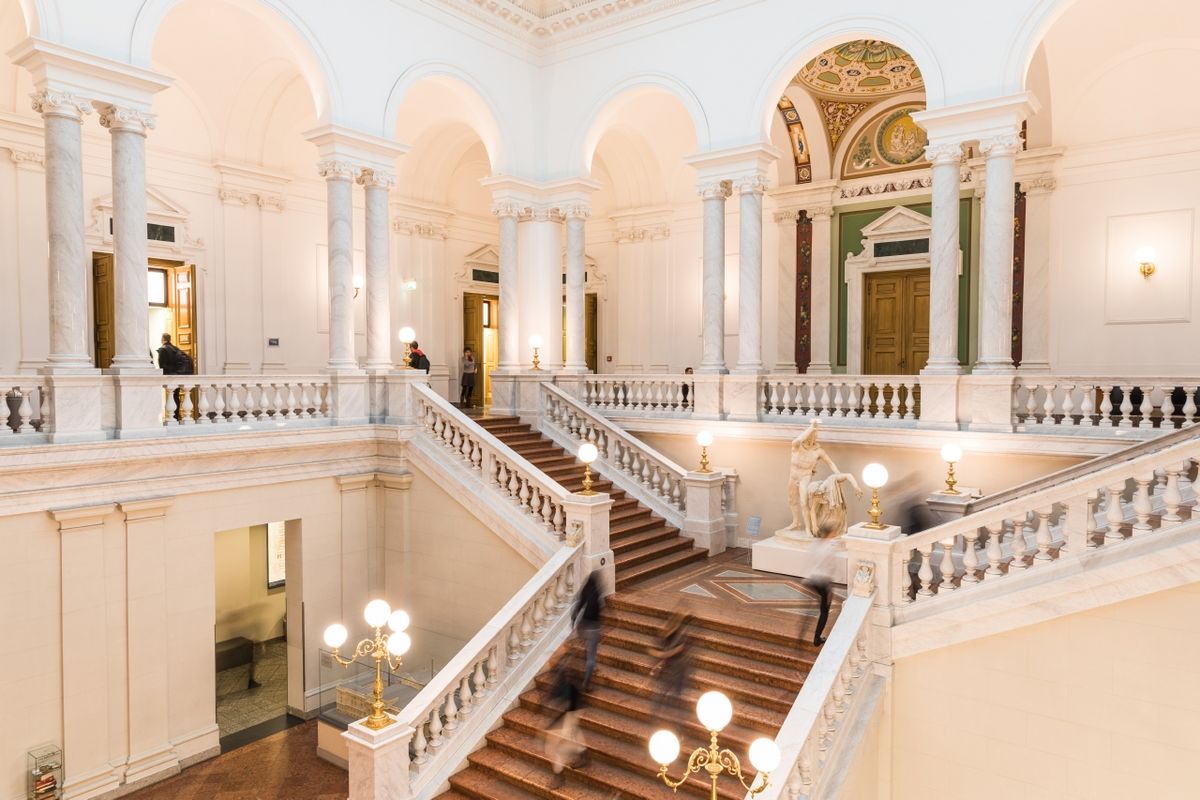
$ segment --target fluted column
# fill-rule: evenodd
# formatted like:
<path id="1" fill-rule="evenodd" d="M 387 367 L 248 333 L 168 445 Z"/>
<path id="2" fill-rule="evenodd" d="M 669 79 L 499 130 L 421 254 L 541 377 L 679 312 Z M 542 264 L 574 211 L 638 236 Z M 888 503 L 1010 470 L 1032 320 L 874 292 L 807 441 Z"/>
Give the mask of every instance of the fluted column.
<path id="1" fill-rule="evenodd" d="M 958 359 L 959 244 L 961 144 L 957 142 L 926 146 L 926 157 L 932 164 L 932 200 L 929 343 L 928 361 L 921 372 L 928 374 L 958 374 L 963 372 Z"/>
<path id="2" fill-rule="evenodd" d="M 100 122 L 111 133 L 112 149 L 115 345 L 115 352 L 111 367 L 114 372 L 151 370 L 155 367 L 149 355 L 148 270 L 148 244 L 146 218 L 145 141 L 147 130 L 154 127 L 154 117 L 138 109 L 105 104 L 100 109 Z"/>
<path id="3" fill-rule="evenodd" d="M 493 205 L 492 211 L 499 219 L 500 237 L 499 272 L 500 307 L 499 312 L 500 341 L 498 370 L 513 371 L 520 369 L 519 291 L 518 282 L 518 220 L 521 210 L 517 204 L 509 202 L 499 202 Z"/>
<path id="4" fill-rule="evenodd" d="M 32 95 L 32 108 L 42 115 L 44 124 L 46 200 L 48 233 L 49 329 L 49 353 L 47 359 L 47 372 L 63 372 L 93 369 L 88 349 L 87 310 L 87 285 L 89 273 L 85 249 L 81 141 L 81 117 L 90 111 L 90 105 L 83 99 L 64 92 L 44 90 Z"/>
<path id="5" fill-rule="evenodd" d="M 974 369 L 974 374 L 1005 374 L 1013 371 L 1012 352 L 1012 278 L 1014 207 L 1014 158 L 1020 147 L 1020 137 L 1015 132 L 983 141 L 980 148 L 985 157 L 986 193 L 983 210 L 982 235 L 979 353 Z"/>
<path id="6" fill-rule="evenodd" d="M 811 358 L 806 374 L 830 374 L 832 370 L 831 363 L 831 344 L 830 335 L 832 298 L 831 287 L 832 257 L 832 224 L 833 208 L 828 205 L 806 209 L 812 226 L 810 342 L 811 340 Z"/>
<path id="7" fill-rule="evenodd" d="M 357 180 L 365 189 L 365 243 L 367 355 L 364 365 L 369 370 L 384 370 L 392 367 L 390 323 L 390 257 L 389 190 L 395 183 L 395 177 L 385 171 L 365 168 Z"/>
<path id="8" fill-rule="evenodd" d="M 1049 353 L 1050 299 L 1049 273 L 1050 269 L 1050 241 L 1052 234 L 1050 199 L 1057 182 L 1051 175 L 1021 181 L 1021 187 L 1026 196 L 1025 217 L 1025 247 L 1023 301 L 1022 354 L 1021 372 L 1050 373 Z"/>
<path id="9" fill-rule="evenodd" d="M 327 189 L 328 252 L 329 358 L 327 369 L 332 372 L 357 369 L 354 344 L 353 293 L 353 201 L 352 190 L 358 169 L 346 161 L 330 160 L 318 163 L 318 173 L 326 179 Z"/>
<path id="10" fill-rule="evenodd" d="M 778 349 L 774 372 L 794 374 L 797 370 L 796 355 L 797 273 L 798 236 L 796 211 L 779 211 L 773 217 L 778 226 L 777 278 L 778 288 L 776 300 Z"/>
<path id="11" fill-rule="evenodd" d="M 585 224 L 591 210 L 585 206 L 578 205 L 565 208 L 567 245 L 566 284 L 566 339 L 565 370 L 569 372 L 586 372 L 584 302 L 585 278 Z"/>
<path id="12" fill-rule="evenodd" d="M 727 373 L 724 355 L 725 247 L 725 202 L 731 193 L 731 181 L 725 180 L 702 185 L 699 192 L 703 200 L 702 356 L 699 373 Z"/>
<path id="13" fill-rule="evenodd" d="M 739 224 L 739 355 L 736 371 L 740 373 L 757 373 L 763 371 L 762 348 L 762 198 L 766 185 L 765 177 L 756 175 L 738 181 L 737 187 L 740 197 Z"/>

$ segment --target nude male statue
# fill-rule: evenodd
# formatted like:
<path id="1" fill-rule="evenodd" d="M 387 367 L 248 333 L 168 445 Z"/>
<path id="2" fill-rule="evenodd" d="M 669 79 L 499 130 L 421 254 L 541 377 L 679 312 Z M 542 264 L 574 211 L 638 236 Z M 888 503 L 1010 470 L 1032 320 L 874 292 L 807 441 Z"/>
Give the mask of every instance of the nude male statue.
<path id="1" fill-rule="evenodd" d="M 791 452 L 788 497 L 792 513 L 792 523 L 787 530 L 798 530 L 814 536 L 818 529 L 816 517 L 813 512 L 809 489 L 820 463 L 824 462 L 833 473 L 839 473 L 838 468 L 817 442 L 818 425 L 814 420 L 806 430 L 792 441 Z"/>

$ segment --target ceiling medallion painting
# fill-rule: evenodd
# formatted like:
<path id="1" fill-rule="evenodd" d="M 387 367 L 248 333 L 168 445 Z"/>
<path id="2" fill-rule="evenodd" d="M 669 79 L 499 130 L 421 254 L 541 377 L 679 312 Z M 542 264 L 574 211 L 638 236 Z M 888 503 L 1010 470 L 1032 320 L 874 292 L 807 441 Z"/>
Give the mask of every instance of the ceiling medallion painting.
<path id="1" fill-rule="evenodd" d="M 924 87 L 920 70 L 910 55 L 902 49 L 886 42 L 875 40 L 856 40 L 831 48 L 810 61 L 796 76 L 794 81 L 818 95 L 836 99 L 855 98 L 871 101 L 905 92 L 921 91 Z"/>
<path id="2" fill-rule="evenodd" d="M 911 114 L 924 109 L 924 104 L 906 104 L 886 110 L 867 123 L 848 150 L 842 172 L 844 178 L 858 177 L 883 173 L 912 167 L 923 155 L 927 140 L 926 132 L 912 120 Z"/>

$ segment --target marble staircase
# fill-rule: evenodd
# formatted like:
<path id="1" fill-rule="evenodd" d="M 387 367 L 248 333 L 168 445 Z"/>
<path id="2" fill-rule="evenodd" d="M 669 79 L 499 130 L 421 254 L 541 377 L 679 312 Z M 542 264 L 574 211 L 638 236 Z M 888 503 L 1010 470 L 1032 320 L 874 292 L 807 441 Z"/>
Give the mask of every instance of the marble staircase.
<path id="1" fill-rule="evenodd" d="M 610 542 L 615 558 L 617 589 L 626 589 L 646 579 L 707 558 L 706 552 L 693 546 L 691 540 L 681 536 L 679 531 L 602 476 L 596 475 L 593 486 L 594 490 L 608 493 L 614 502 L 610 514 Z M 579 491 L 583 484 L 584 468 L 573 455 L 516 417 L 486 417 L 476 420 L 482 427 L 569 491 Z"/>
<path id="2" fill-rule="evenodd" d="M 591 758 L 585 765 L 567 768 L 565 784 L 553 788 L 551 764 L 546 754 L 544 733 L 558 714 L 548 696 L 554 681 L 552 669 L 542 673 L 503 719 L 503 724 L 487 735 L 485 746 L 469 755 L 467 767 L 450 777 L 450 789 L 439 796 L 445 800 L 515 800 L 534 797 L 558 800 L 636 800 L 671 795 L 659 779 L 646 747 L 651 732 L 665 726 L 677 731 L 687 750 L 707 742 L 707 735 L 696 719 L 693 706 L 701 693 L 715 688 L 725 692 L 735 704 L 735 721 L 721 733 L 721 746 L 744 755 L 754 737 L 775 735 L 790 710 L 818 651 L 797 637 L 797 628 L 769 613 L 691 604 L 695 618 L 689 632 L 691 680 L 678 707 L 668 706 L 665 712 L 655 707 L 657 682 L 650 676 L 656 660 L 648 652 L 669 614 L 677 607 L 677 600 L 649 589 L 621 591 L 609 598 L 596 672 L 582 712 L 582 723 Z M 693 776 L 677 793 L 682 797 L 709 798 L 708 783 Z M 724 800 L 741 800 L 746 793 L 733 781 L 723 781 L 718 796 Z M 583 648 L 576 640 L 559 649 L 560 658 L 569 646 Z"/>

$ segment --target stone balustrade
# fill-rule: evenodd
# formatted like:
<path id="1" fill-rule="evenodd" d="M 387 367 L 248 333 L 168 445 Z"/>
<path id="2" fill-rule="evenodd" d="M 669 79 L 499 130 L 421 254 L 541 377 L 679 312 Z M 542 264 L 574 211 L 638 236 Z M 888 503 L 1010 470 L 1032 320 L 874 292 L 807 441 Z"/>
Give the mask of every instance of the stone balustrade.
<path id="1" fill-rule="evenodd" d="M 48 433 L 50 424 L 50 413 L 49 394 L 45 381 L 37 376 L 15 376 L 0 379 L 0 410 L 4 424 L 0 426 L 0 441 L 19 441 L 23 442 L 45 440 L 43 434 Z"/>
<path id="2" fill-rule="evenodd" d="M 1020 429 L 1087 430 L 1101 428 L 1132 429 L 1143 432 L 1156 429 L 1175 429 L 1200 422 L 1200 408 L 1197 403 L 1200 379 L 1183 380 L 1163 378 L 1103 379 L 1092 377 L 1039 377 L 1033 378 L 1019 377 L 1013 390 L 1013 423 Z"/>
<path id="3" fill-rule="evenodd" d="M 766 376 L 760 385 L 762 405 L 760 411 L 760 418 L 781 419 L 792 417 L 842 419 L 859 421 L 874 420 L 913 425 L 919 417 L 919 376 L 793 376 Z"/>
<path id="4" fill-rule="evenodd" d="M 769 787 L 757 796 L 758 800 L 794 800 L 836 796 L 829 785 L 835 771 L 831 768 L 844 755 L 851 744 L 846 733 L 860 714 L 869 714 L 866 689 L 872 673 L 870 616 L 875 592 L 869 583 L 855 585 L 841 609 L 837 621 L 804 683 L 776 738 L 781 754 L 780 765 L 771 776 Z"/>
<path id="5" fill-rule="evenodd" d="M 331 416 L 329 379 L 325 376 L 285 377 L 207 376 L 163 376 L 161 423 L 166 427 L 181 427 L 210 424 L 268 424 L 307 419 L 327 419 Z"/>
<path id="6" fill-rule="evenodd" d="M 416 396 L 416 416 L 423 432 L 440 443 L 444 450 L 467 466 L 477 476 L 484 489 L 503 496 L 534 520 L 547 532 L 560 539 L 565 535 L 567 491 L 536 467 L 462 413 L 426 385 L 414 384 L 412 388 Z"/>
<path id="7" fill-rule="evenodd" d="M 622 413 L 664 415 L 685 418 L 690 417 L 694 409 L 695 383 L 693 375 L 630 374 L 626 375 L 602 374 L 583 377 L 579 400 L 583 403 L 604 413 L 616 410 Z"/>

